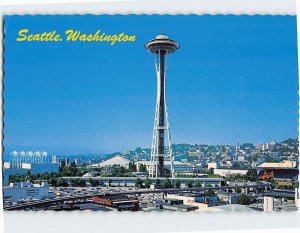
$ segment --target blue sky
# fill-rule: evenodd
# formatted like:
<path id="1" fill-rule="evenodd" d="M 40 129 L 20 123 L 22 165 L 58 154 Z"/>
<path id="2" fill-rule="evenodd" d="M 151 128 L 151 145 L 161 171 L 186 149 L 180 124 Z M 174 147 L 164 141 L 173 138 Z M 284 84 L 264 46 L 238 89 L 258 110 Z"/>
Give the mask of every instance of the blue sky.
<path id="1" fill-rule="evenodd" d="M 7 153 L 11 149 L 45 149 L 52 153 L 109 152 L 129 150 L 139 146 L 150 147 L 152 134 L 156 95 L 156 80 L 153 56 L 144 49 L 144 44 L 161 32 L 180 43 L 181 48 L 169 57 L 167 80 L 167 99 L 169 110 L 172 138 L 175 143 L 237 144 L 235 142 L 267 142 L 273 140 L 280 141 L 298 135 L 298 82 L 297 59 L 296 16 L 208 16 L 160 16 L 156 15 L 104 16 L 28 16 L 5 16 L 4 111 L 4 143 Z M 38 33 L 55 30 L 62 35 L 68 29 L 80 30 L 87 33 L 93 33 L 100 29 L 108 34 L 118 34 L 122 32 L 136 35 L 136 43 L 121 43 L 111 46 L 105 43 L 70 42 L 52 43 L 16 42 L 17 32 L 27 27 L 31 32 Z"/>

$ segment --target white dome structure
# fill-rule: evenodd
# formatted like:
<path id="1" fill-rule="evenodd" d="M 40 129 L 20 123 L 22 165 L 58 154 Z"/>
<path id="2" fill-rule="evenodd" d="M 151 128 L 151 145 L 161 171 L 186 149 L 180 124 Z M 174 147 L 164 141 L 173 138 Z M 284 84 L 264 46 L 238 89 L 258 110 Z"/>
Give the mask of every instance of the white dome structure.
<path id="1" fill-rule="evenodd" d="M 156 36 L 156 39 L 169 39 L 167 38 L 169 37 L 164 34 L 160 34 Z"/>

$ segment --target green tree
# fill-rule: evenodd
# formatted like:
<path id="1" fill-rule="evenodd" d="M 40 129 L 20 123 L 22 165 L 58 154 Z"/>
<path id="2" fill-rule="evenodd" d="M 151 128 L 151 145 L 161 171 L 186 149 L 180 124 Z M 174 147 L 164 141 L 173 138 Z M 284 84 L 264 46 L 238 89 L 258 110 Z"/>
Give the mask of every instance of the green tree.
<path id="1" fill-rule="evenodd" d="M 160 179 L 156 179 L 156 184 L 159 185 L 161 184 L 161 180 Z"/>
<path id="2" fill-rule="evenodd" d="M 138 187 L 140 187 L 141 188 L 143 183 L 141 179 L 138 177 L 136 180 L 135 186 Z"/>
<path id="3" fill-rule="evenodd" d="M 256 181 L 257 179 L 257 173 L 256 169 L 250 169 L 246 174 L 245 176 L 246 180 L 251 181 Z"/>
<path id="4" fill-rule="evenodd" d="M 179 180 L 177 178 L 174 183 L 175 188 L 180 188 L 181 186 L 181 184 Z"/>
<path id="5" fill-rule="evenodd" d="M 78 175 L 78 177 L 82 176 L 82 171 L 78 171 L 76 174 L 77 177 Z"/>
<path id="6" fill-rule="evenodd" d="M 167 188 L 172 188 L 172 186 L 171 182 L 168 178 L 166 179 L 165 179 L 162 186 L 164 186 L 162 187 L 166 189 Z"/>
<path id="7" fill-rule="evenodd" d="M 79 181 L 82 179 L 78 179 L 78 178 L 74 180 L 74 186 L 77 187 L 79 186 Z"/>
<path id="8" fill-rule="evenodd" d="M 252 157 L 252 161 L 256 162 L 257 161 L 259 157 L 258 154 L 256 154 Z"/>
<path id="9" fill-rule="evenodd" d="M 140 164 L 139 167 L 139 171 L 142 172 L 147 172 L 147 170 L 146 165 L 142 164 Z"/>
<path id="10" fill-rule="evenodd" d="M 88 180 L 91 186 L 93 186 L 93 179 L 92 178 L 88 178 L 90 179 Z"/>
<path id="11" fill-rule="evenodd" d="M 201 187 L 200 181 L 199 183 L 198 180 L 195 184 L 195 187 L 199 188 L 200 187 Z"/>
<path id="12" fill-rule="evenodd" d="M 51 177 L 48 181 L 48 183 L 52 186 L 56 186 L 57 180 L 55 178 Z"/>
<path id="13" fill-rule="evenodd" d="M 208 196 L 214 196 L 215 194 L 214 190 L 208 190 L 204 193 Z"/>
<path id="14" fill-rule="evenodd" d="M 64 167 L 61 172 L 62 174 L 62 176 L 73 176 L 73 173 L 71 169 L 69 168 L 71 167 Z"/>
<path id="15" fill-rule="evenodd" d="M 130 162 L 129 165 L 129 172 L 135 172 L 136 171 L 136 167 L 134 163 L 135 162 Z"/>
<path id="16" fill-rule="evenodd" d="M 189 179 L 186 183 L 186 187 L 191 188 L 193 187 L 192 181 L 190 180 Z"/>
<path id="17" fill-rule="evenodd" d="M 152 184 L 151 180 L 148 178 L 147 178 L 144 183 L 145 183 L 145 187 L 149 189 L 151 184 Z"/>
<path id="18" fill-rule="evenodd" d="M 235 161 L 232 166 L 235 168 L 240 168 L 240 163 L 239 163 Z"/>
<path id="19" fill-rule="evenodd" d="M 167 177 L 171 177 L 172 175 L 170 170 L 168 169 L 164 169 L 164 176 Z"/>
<path id="20" fill-rule="evenodd" d="M 295 189 L 295 188 L 299 188 L 299 182 L 297 181 L 298 182 L 293 182 L 292 188 Z"/>
<path id="21" fill-rule="evenodd" d="M 56 186 L 61 187 L 61 186 L 65 186 L 65 183 L 63 179 L 59 178 L 56 180 Z"/>
<path id="22" fill-rule="evenodd" d="M 78 186 L 82 187 L 86 186 L 86 182 L 84 180 L 80 179 L 78 179 Z"/>
<path id="23" fill-rule="evenodd" d="M 214 170 L 215 169 L 211 168 L 208 170 L 208 174 L 213 174 Z"/>
<path id="24" fill-rule="evenodd" d="M 118 167 L 117 166 L 117 170 L 118 176 L 123 176 L 126 171 L 124 167 L 122 166 Z"/>
<path id="25" fill-rule="evenodd" d="M 32 175 L 30 171 L 27 171 L 25 175 L 25 180 L 29 181 L 30 180 L 34 180 L 34 176 Z"/>
<path id="26" fill-rule="evenodd" d="M 47 172 L 46 172 L 42 174 L 42 179 L 45 180 L 49 179 L 50 177 L 49 173 Z"/>
<path id="27" fill-rule="evenodd" d="M 243 205 L 249 205 L 250 204 L 250 200 L 247 195 L 243 194 L 241 194 L 238 199 L 238 202 L 236 203 Z"/>
<path id="28" fill-rule="evenodd" d="M 26 176 L 30 176 L 31 175 L 31 171 L 27 171 L 26 174 Z"/>

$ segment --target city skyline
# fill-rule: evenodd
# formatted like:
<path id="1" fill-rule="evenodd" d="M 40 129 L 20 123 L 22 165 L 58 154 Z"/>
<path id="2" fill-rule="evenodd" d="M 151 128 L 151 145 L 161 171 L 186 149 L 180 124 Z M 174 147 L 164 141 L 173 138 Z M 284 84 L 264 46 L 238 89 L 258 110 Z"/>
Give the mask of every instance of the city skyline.
<path id="1" fill-rule="evenodd" d="M 78 147 L 88 151 L 110 152 L 129 150 L 140 146 L 150 148 L 155 107 L 156 86 L 153 62 L 144 51 L 143 44 L 158 33 L 157 29 L 163 27 L 163 31 L 180 42 L 183 48 L 169 60 L 170 71 L 167 75 L 167 97 L 170 110 L 170 122 L 172 129 L 172 138 L 174 143 L 209 144 L 235 144 L 239 142 L 265 143 L 273 140 L 280 141 L 298 136 L 298 84 L 296 30 L 296 18 L 292 16 L 212 16 L 176 16 L 176 23 L 171 16 L 89 16 L 76 21 L 81 16 L 32 16 L 24 18 L 20 16 L 5 17 L 4 110 L 4 147 L 23 146 L 59 148 L 68 152 Z M 17 44 L 13 39 L 18 29 L 29 26 L 31 30 L 37 32 L 43 28 L 62 30 L 72 26 L 89 33 L 99 28 L 109 32 L 124 31 L 136 34 L 136 43 L 110 46 L 94 43 L 68 43 Z M 185 31 L 177 30 L 183 26 Z M 149 30 L 144 30 L 145 24 Z M 122 25 L 115 23 L 122 21 Z"/>

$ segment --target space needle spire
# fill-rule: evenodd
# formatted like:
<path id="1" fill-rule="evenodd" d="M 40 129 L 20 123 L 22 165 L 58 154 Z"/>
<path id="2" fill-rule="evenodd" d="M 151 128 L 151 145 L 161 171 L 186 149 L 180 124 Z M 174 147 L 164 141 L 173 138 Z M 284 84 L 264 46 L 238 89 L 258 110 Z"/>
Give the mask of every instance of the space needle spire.
<path id="1" fill-rule="evenodd" d="M 174 178 L 174 172 L 172 148 L 168 110 L 166 100 L 165 82 L 166 80 L 166 59 L 169 54 L 173 53 L 180 47 L 178 43 L 170 39 L 164 34 L 159 34 L 156 38 L 149 41 L 145 46 L 148 51 L 156 56 L 155 63 L 157 78 L 157 91 L 156 108 L 152 141 L 149 174 L 150 177 L 164 177 L 164 161 L 169 159 L 171 166 L 171 173 Z"/>

